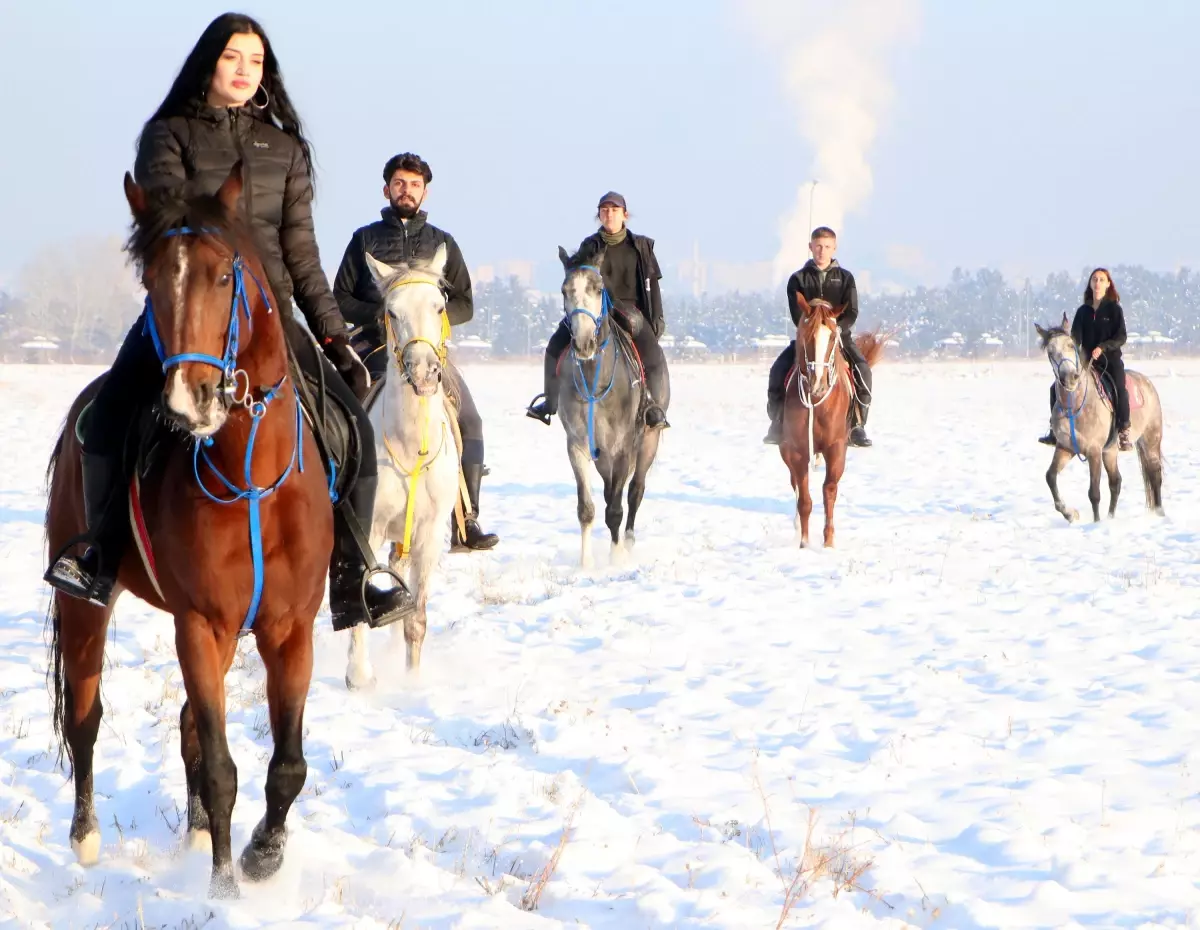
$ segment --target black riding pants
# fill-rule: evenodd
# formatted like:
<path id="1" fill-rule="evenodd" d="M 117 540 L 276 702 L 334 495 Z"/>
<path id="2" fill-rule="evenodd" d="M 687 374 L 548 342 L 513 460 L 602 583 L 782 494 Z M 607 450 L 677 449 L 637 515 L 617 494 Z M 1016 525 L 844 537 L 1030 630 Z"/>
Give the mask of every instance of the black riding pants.
<path id="1" fill-rule="evenodd" d="M 669 375 L 665 355 L 649 323 L 642 318 L 632 328 L 636 331 L 631 334 L 644 369 L 651 398 L 665 410 L 669 408 L 670 398 Z M 548 341 L 544 359 L 544 392 L 551 409 L 556 410 L 558 397 L 558 376 L 560 359 L 571 343 L 571 333 L 565 318 Z M 630 328 L 623 319 L 620 324 L 627 332 Z"/>
<path id="2" fill-rule="evenodd" d="M 843 353 L 852 367 L 856 382 L 856 393 L 863 408 L 864 419 L 872 398 L 873 376 L 864 356 L 848 330 L 843 329 L 841 341 Z M 796 349 L 794 340 L 781 353 L 771 367 L 768 384 L 768 397 L 772 403 L 781 404 L 785 396 L 787 375 L 795 364 Z"/>
<path id="3" fill-rule="evenodd" d="M 1100 358 L 1093 361 L 1093 365 L 1098 366 L 1099 370 L 1107 375 L 1116 394 L 1114 405 L 1117 429 L 1127 429 L 1130 425 L 1129 401 L 1123 357 L 1120 351 L 1103 353 Z M 1050 395 L 1051 413 L 1055 412 L 1058 406 L 1057 386 L 1053 383 L 1050 387 Z"/>
<path id="4" fill-rule="evenodd" d="M 482 420 L 468 386 L 459 369 L 451 363 L 447 363 L 444 374 L 448 389 L 458 397 L 458 424 L 463 443 L 462 462 L 464 466 L 483 465 L 485 452 Z M 370 353 L 364 360 L 374 383 L 385 378 L 388 370 L 386 346 Z"/>

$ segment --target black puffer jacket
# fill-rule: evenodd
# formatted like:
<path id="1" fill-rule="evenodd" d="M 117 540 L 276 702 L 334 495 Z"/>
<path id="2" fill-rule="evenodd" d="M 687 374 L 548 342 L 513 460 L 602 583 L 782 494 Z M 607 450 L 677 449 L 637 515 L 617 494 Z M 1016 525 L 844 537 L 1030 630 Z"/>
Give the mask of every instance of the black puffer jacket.
<path id="1" fill-rule="evenodd" d="M 312 218 L 313 185 L 300 143 L 248 107 L 225 109 L 196 104 L 189 115 L 154 121 L 146 126 L 139 144 L 135 166 L 135 180 L 149 190 L 182 186 L 184 195 L 215 194 L 236 161 L 243 160 L 245 213 L 251 220 L 267 275 L 283 316 L 290 317 L 290 302 L 294 298 L 314 334 L 322 341 L 347 329 L 321 265 Z"/>
<path id="2" fill-rule="evenodd" d="M 799 325 L 800 310 L 796 297 L 797 292 L 802 293 L 807 301 L 819 298 L 827 301 L 835 307 L 845 306 L 837 321 L 843 330 L 849 331 L 857 319 L 859 311 L 856 284 L 852 274 L 839 266 L 834 259 L 827 268 L 823 279 L 814 261 L 810 260 L 789 278 L 786 290 L 789 311 L 794 325 Z"/>
<path id="3" fill-rule="evenodd" d="M 637 308 L 651 325 L 656 335 L 662 333 L 664 326 L 662 305 L 659 281 L 663 275 L 654 252 L 655 241 L 648 237 L 628 232 L 627 235 L 637 253 L 638 263 L 637 297 L 636 302 Z M 576 254 L 588 254 L 606 248 L 601 232 L 597 232 L 582 241 Z"/>
<path id="4" fill-rule="evenodd" d="M 384 263 L 393 266 L 417 260 L 431 260 L 440 245 L 446 245 L 447 253 L 443 275 L 449 323 L 457 325 L 470 321 L 473 315 L 473 297 L 471 279 L 460 248 L 450 234 L 427 222 L 427 213 L 419 212 L 405 223 L 390 206 L 381 211 L 382 219 L 356 230 L 348 244 L 334 282 L 334 294 L 343 315 L 351 324 L 363 327 L 363 335 L 374 347 L 384 343 L 382 327 L 383 299 L 366 264 L 366 253 Z"/>
<path id="5" fill-rule="evenodd" d="M 1088 304 L 1081 305 L 1077 310 L 1071 327 L 1072 337 L 1085 355 L 1090 356 L 1093 349 L 1100 348 L 1103 353 L 1121 357 L 1121 348 L 1127 340 L 1126 326 L 1122 307 L 1118 302 L 1110 300 L 1102 300 L 1099 307 L 1094 309 Z"/>

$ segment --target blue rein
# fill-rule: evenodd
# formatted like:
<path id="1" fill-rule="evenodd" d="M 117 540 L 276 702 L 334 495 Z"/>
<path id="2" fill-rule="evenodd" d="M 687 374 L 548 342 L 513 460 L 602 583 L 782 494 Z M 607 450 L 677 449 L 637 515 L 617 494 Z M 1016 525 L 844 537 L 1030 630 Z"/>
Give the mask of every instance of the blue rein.
<path id="1" fill-rule="evenodd" d="M 579 397 L 587 403 L 587 424 L 589 453 L 593 461 L 599 457 L 599 450 L 595 440 L 595 410 L 598 403 L 604 400 L 613 388 L 616 377 L 616 361 L 613 367 L 608 384 L 603 391 L 598 391 L 603 364 L 603 354 L 611 339 L 611 329 L 597 348 L 592 380 L 590 384 L 584 371 L 584 360 L 579 359 L 572 340 L 571 354 L 574 365 L 573 376 L 574 385 Z M 584 315 L 595 323 L 598 336 L 604 322 L 609 319 L 612 305 L 611 298 L 607 288 L 602 288 L 601 313 L 597 316 L 579 306 L 568 312 L 566 319 L 568 326 L 575 315 Z M 590 270 L 600 274 L 600 268 L 585 264 L 581 269 Z"/>
<path id="2" fill-rule="evenodd" d="M 252 421 L 243 464 L 245 488 L 240 488 L 223 475 L 210 458 L 208 449 L 213 443 L 213 436 L 205 437 L 194 445 L 193 472 L 199 489 L 212 502 L 226 506 L 245 500 L 249 509 L 249 532 L 253 574 L 253 594 L 239 634 L 244 635 L 251 630 L 261 602 L 264 584 L 264 563 L 261 520 L 261 501 L 282 486 L 294 469 L 304 472 L 302 433 L 302 411 L 297 390 L 292 388 L 296 408 L 294 444 L 289 464 L 274 482 L 266 486 L 255 486 L 252 475 L 253 454 L 260 425 L 271 401 L 281 393 L 287 374 L 266 390 L 260 400 L 254 400 L 248 374 L 237 369 L 240 315 L 244 315 L 247 328 L 252 332 L 251 316 L 245 278 L 248 273 L 257 286 L 269 313 L 271 308 L 268 292 L 236 252 L 233 259 L 233 294 L 225 349 L 221 357 L 202 353 L 183 353 L 167 356 L 158 332 L 149 295 L 145 304 L 146 329 L 151 337 L 165 373 L 171 368 L 186 362 L 204 364 L 220 369 L 230 400 L 245 407 Z M 208 490 L 200 473 L 201 460 L 229 493 L 229 497 L 220 497 Z M 166 236 L 210 234 L 215 230 L 181 227 L 167 231 Z M 243 395 L 238 399 L 239 375 L 245 380 Z"/>
<path id="3" fill-rule="evenodd" d="M 1079 450 L 1076 431 L 1076 420 L 1086 401 L 1088 390 L 1088 382 L 1092 376 L 1090 371 L 1083 370 L 1080 360 L 1078 346 L 1075 345 L 1075 360 L 1076 368 L 1083 382 L 1083 395 L 1078 405 L 1072 409 L 1064 404 L 1063 397 L 1064 391 L 1068 405 L 1072 403 L 1076 391 L 1065 391 L 1058 377 L 1058 371 L 1062 364 L 1056 365 L 1056 391 L 1059 395 L 1058 408 L 1059 412 L 1067 418 L 1069 424 L 1073 455 L 1082 460 L 1084 459 Z"/>

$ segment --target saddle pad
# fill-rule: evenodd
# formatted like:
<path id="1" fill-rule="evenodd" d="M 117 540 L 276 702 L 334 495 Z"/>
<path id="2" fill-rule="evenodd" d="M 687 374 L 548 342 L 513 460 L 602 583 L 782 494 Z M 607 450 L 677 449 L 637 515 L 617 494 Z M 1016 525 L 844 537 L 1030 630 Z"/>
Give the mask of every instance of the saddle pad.
<path id="1" fill-rule="evenodd" d="M 1145 400 L 1139 383 L 1131 377 L 1131 372 L 1125 372 L 1125 384 L 1128 397 L 1130 410 L 1139 409 L 1144 406 Z M 1109 381 L 1099 369 L 1091 368 L 1093 379 L 1099 390 L 1105 405 L 1109 410 L 1113 410 L 1113 400 L 1111 386 Z"/>

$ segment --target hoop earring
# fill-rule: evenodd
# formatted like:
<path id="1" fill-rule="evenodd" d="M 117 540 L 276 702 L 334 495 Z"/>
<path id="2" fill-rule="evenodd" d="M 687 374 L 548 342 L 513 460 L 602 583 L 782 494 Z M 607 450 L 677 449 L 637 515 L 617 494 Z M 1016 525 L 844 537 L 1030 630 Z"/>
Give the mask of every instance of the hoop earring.
<path id="1" fill-rule="evenodd" d="M 269 93 L 263 84 L 260 84 L 259 90 L 264 94 L 265 100 L 262 104 L 257 103 L 256 99 L 258 94 L 258 90 L 251 99 L 250 102 L 254 107 L 260 110 L 266 109 L 270 104 L 270 100 Z"/>

